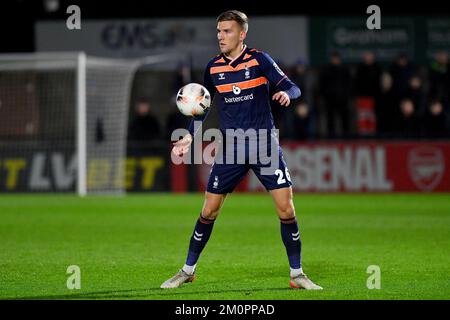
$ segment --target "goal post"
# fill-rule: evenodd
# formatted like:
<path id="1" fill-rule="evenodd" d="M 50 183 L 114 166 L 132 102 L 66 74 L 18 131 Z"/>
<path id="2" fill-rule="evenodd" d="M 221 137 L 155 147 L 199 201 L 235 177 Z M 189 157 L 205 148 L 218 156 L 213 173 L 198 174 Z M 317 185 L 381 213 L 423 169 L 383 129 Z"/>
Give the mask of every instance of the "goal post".
<path id="1" fill-rule="evenodd" d="M 77 57 L 76 80 L 76 101 L 77 123 L 76 129 L 77 131 L 76 152 L 77 162 L 77 192 L 79 196 L 85 196 L 87 193 L 87 152 L 86 129 L 86 120 L 87 122 L 86 113 L 86 55 L 84 52 L 80 52 Z"/>
<path id="2" fill-rule="evenodd" d="M 185 56 L 177 54 L 166 54 L 136 58 L 109 58 L 90 56 L 83 52 L 53 52 L 51 53 L 24 53 L 0 55 L 0 145 L 5 154 L 34 154 L 30 161 L 35 169 L 26 178 L 29 184 L 30 191 L 64 191 L 75 192 L 81 196 L 93 194 L 123 194 L 125 190 L 125 164 L 127 148 L 127 135 L 129 112 L 133 79 L 139 68 L 153 68 L 185 59 Z"/>

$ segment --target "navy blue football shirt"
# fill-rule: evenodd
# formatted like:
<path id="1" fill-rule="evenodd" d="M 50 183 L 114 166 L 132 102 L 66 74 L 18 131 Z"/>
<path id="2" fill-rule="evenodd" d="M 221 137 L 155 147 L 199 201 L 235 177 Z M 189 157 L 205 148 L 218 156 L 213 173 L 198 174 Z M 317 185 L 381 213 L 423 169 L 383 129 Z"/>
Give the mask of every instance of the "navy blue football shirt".
<path id="1" fill-rule="evenodd" d="M 274 87 L 276 91 L 285 91 L 291 99 L 296 99 L 301 95 L 301 91 L 284 73 L 267 53 L 246 47 L 238 57 L 232 60 L 221 54 L 210 60 L 205 69 L 204 78 L 204 85 L 210 93 L 211 101 L 217 91 L 221 97 L 218 101 L 220 130 L 230 129 L 265 129 L 269 130 L 275 128 L 270 103 L 271 98 L 270 85 Z M 193 135 L 194 121 L 203 121 L 208 114 L 209 110 L 203 115 L 193 117 L 188 131 Z"/>

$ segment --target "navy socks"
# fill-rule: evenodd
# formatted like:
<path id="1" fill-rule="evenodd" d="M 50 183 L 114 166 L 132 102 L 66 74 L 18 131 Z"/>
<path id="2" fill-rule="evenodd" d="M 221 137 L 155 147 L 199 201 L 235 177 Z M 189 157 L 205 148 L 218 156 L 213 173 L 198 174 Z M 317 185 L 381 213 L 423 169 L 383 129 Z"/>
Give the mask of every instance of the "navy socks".
<path id="1" fill-rule="evenodd" d="M 286 252 L 289 260 L 289 264 L 291 269 L 301 269 L 301 243 L 299 230 L 296 218 L 294 217 L 289 219 L 280 219 L 281 236 L 286 249 Z"/>
<path id="2" fill-rule="evenodd" d="M 209 219 L 203 218 L 201 214 L 196 223 L 193 233 L 191 237 L 190 242 L 188 254 L 186 261 L 186 265 L 191 266 L 195 266 L 200 255 L 210 237 L 214 225 L 215 219 Z"/>
<path id="3" fill-rule="evenodd" d="M 285 246 L 291 270 L 301 270 L 302 267 L 301 262 L 301 243 L 299 230 L 296 218 L 295 217 L 288 219 L 280 219 L 280 227 L 282 240 Z M 209 239 L 213 229 L 215 219 L 209 219 L 203 218 L 201 215 L 197 221 L 191 238 L 187 257 L 185 267 L 193 267 L 188 271 L 193 271 L 201 253 Z"/>

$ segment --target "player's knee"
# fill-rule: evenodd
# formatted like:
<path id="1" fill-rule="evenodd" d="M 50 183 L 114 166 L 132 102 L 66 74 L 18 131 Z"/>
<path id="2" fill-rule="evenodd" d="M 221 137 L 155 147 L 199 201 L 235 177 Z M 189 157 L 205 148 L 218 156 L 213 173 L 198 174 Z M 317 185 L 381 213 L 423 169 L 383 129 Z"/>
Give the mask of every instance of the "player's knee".
<path id="1" fill-rule="evenodd" d="M 288 204 L 283 204 L 278 206 L 277 209 L 279 217 L 283 219 L 287 219 L 295 217 L 295 211 L 294 206 L 290 203 L 286 203 Z"/>
<path id="2" fill-rule="evenodd" d="M 219 213 L 220 211 L 220 206 L 205 206 L 202 211 L 202 217 L 203 217 L 207 219 L 215 219 Z"/>
<path id="3" fill-rule="evenodd" d="M 218 215 L 225 197 L 224 195 L 215 195 L 207 193 L 205 201 L 202 210 L 202 216 L 207 219 L 215 219 Z"/>

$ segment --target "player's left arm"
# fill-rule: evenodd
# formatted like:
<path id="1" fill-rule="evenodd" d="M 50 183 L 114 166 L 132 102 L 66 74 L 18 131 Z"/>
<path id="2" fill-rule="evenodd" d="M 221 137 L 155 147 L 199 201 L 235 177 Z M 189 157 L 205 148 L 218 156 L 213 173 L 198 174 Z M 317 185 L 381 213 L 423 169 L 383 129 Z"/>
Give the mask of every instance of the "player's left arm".
<path id="1" fill-rule="evenodd" d="M 291 81 L 279 67 L 271 57 L 266 53 L 262 53 L 261 58 L 261 63 L 264 74 L 269 81 L 274 84 L 277 91 L 272 97 L 272 100 L 276 100 L 283 106 L 289 106 L 291 100 L 299 98 L 301 94 L 300 88 Z"/>

